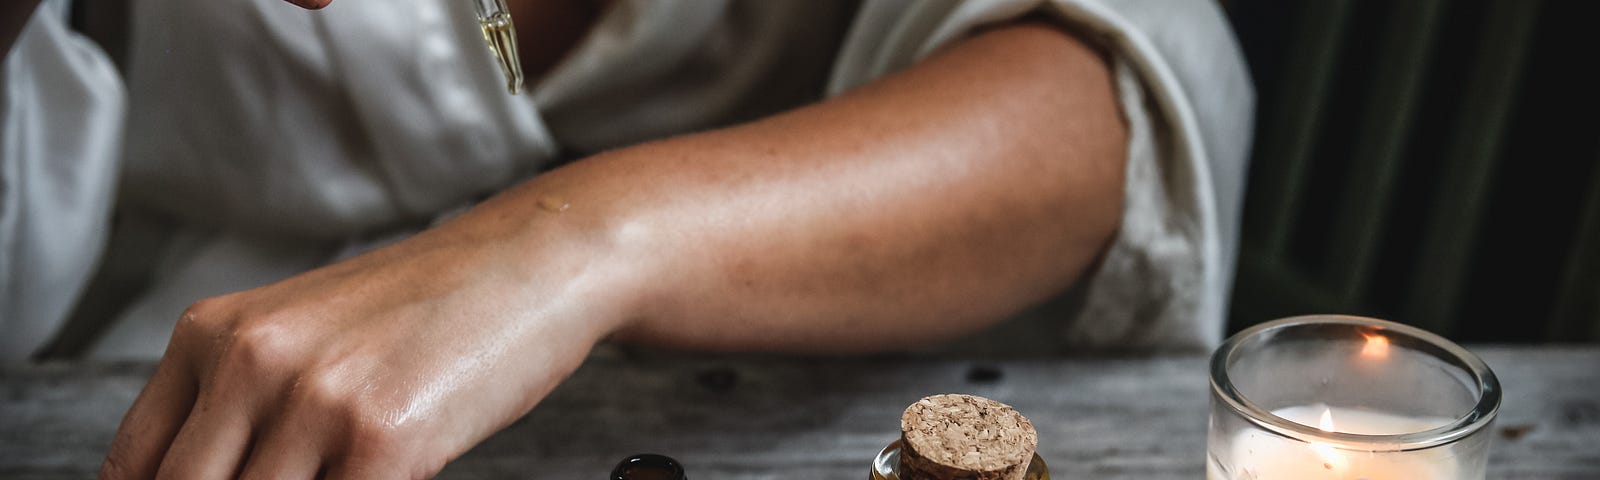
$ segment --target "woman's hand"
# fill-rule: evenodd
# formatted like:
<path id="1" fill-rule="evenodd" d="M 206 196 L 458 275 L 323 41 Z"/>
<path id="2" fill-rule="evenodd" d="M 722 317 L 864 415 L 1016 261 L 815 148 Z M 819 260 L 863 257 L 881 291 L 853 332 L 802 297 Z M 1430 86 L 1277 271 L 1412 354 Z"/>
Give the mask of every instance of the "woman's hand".
<path id="1" fill-rule="evenodd" d="M 602 263 L 552 240 L 560 228 L 550 221 L 541 238 L 506 238 L 471 227 L 484 222 L 466 218 L 406 242 L 265 287 L 200 301 L 183 314 L 159 367 L 122 422 L 100 478 L 146 478 L 195 479 L 427 478 L 482 439 L 526 413 L 580 363 L 595 342 L 608 333 L 621 303 L 609 292 Z"/>

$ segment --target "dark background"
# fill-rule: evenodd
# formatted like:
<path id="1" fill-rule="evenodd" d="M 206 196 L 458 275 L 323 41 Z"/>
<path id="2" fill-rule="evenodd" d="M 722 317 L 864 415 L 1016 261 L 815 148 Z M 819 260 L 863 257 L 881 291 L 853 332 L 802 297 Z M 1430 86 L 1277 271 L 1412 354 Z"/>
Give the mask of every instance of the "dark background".
<path id="1" fill-rule="evenodd" d="M 1230 331 L 1278 316 L 1323 312 L 1368 315 L 1418 325 L 1464 342 L 1600 342 L 1600 168 L 1600 71 L 1595 64 L 1600 58 L 1600 1 L 1481 0 L 1232 0 L 1225 3 L 1250 63 L 1258 94 L 1257 126 Z"/>

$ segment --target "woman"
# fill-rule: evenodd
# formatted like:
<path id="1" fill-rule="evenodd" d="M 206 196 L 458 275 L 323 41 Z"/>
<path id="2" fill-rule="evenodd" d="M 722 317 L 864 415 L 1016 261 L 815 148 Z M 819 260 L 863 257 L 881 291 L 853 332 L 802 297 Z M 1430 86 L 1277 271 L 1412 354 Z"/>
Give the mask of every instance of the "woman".
<path id="1" fill-rule="evenodd" d="M 119 208 L 133 225 L 163 238 L 148 288 L 90 348 L 91 357 L 137 356 L 165 348 L 159 368 L 126 417 L 103 469 L 108 478 L 196 478 L 425 477 L 531 408 L 602 339 L 691 349 L 858 353 L 934 343 L 974 332 L 1054 298 L 1072 307 L 1053 317 L 1071 345 L 1202 346 L 1220 336 L 1249 123 L 1250 93 L 1236 49 L 1214 5 L 1183 1 L 863 2 L 619 2 L 592 10 L 568 1 L 513 4 L 519 30 L 549 37 L 523 43 L 530 54 L 531 99 L 507 98 L 466 11 L 434 0 L 340 1 L 314 13 L 241 2 L 137 2 L 127 77 L 131 99 Z"/>

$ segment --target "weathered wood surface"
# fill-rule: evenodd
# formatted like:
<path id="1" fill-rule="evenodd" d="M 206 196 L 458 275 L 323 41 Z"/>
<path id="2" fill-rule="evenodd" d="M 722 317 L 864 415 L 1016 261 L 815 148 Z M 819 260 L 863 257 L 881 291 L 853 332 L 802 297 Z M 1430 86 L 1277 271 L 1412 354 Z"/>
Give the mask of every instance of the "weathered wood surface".
<path id="1" fill-rule="evenodd" d="M 615 461 L 631 453 L 658 452 L 683 460 L 694 479 L 863 479 L 871 455 L 896 437 L 899 410 L 925 393 L 971 392 L 1010 403 L 1034 420 L 1041 437 L 1041 452 L 1056 479 L 1197 479 L 1202 477 L 1208 394 L 1203 356 L 1149 358 L 1012 360 L 897 358 L 852 359 L 604 358 L 594 359 L 529 415 L 449 466 L 440 478 L 602 479 Z M 1506 348 L 1476 348 L 1499 374 L 1506 391 L 1490 463 L 1492 479 L 1600 479 L 1600 347 Z M 0 479 L 91 478 L 120 418 L 150 370 L 149 364 L 0 366 Z"/>

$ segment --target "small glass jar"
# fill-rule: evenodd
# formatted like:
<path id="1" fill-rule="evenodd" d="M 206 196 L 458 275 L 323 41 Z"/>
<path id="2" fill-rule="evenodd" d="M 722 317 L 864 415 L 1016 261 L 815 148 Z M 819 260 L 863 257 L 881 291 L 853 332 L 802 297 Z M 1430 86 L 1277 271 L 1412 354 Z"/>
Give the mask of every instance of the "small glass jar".
<path id="1" fill-rule="evenodd" d="M 903 444 L 901 440 L 896 440 L 880 452 L 872 462 L 869 480 L 902 480 L 899 475 L 900 467 L 900 455 Z M 1049 480 L 1048 468 L 1041 457 L 1035 452 L 1024 476 L 1024 480 Z"/>
<path id="2" fill-rule="evenodd" d="M 1454 343 L 1424 330 L 1396 323 L 1360 317 L 1321 315 L 1288 318 L 1258 325 L 1229 338 L 1211 357 L 1212 396 L 1208 444 L 1207 479 L 1212 480 L 1381 480 L 1484 480 L 1490 439 L 1488 432 L 1500 404 L 1500 385 L 1484 361 Z"/>

